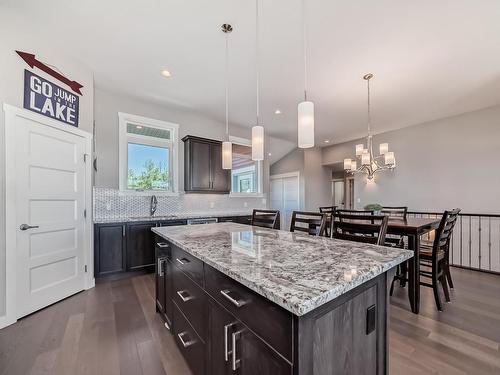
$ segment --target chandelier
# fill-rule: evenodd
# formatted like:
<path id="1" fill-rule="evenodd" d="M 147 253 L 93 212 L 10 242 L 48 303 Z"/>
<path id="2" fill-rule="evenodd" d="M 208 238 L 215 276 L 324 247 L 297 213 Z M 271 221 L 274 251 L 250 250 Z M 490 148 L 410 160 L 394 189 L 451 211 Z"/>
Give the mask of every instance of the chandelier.
<path id="1" fill-rule="evenodd" d="M 373 146 L 373 141 L 371 131 L 370 81 L 373 77 L 373 74 L 369 73 L 363 76 L 363 79 L 367 81 L 367 104 L 368 132 L 366 144 L 357 144 L 355 149 L 356 153 L 356 159 L 344 159 L 344 170 L 348 173 L 365 173 L 367 176 L 367 182 L 373 182 L 375 173 L 384 170 L 393 170 L 396 166 L 396 162 L 394 152 L 389 152 L 389 147 L 388 143 L 381 143 L 379 146 L 379 155 L 374 157 Z"/>

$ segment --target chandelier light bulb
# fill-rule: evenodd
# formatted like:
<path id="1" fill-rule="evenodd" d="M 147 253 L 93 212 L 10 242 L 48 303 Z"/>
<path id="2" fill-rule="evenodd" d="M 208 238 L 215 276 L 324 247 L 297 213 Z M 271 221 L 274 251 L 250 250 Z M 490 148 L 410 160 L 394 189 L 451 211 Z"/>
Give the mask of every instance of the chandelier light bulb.
<path id="1" fill-rule="evenodd" d="M 356 156 L 361 156 L 361 155 L 363 152 L 364 148 L 364 144 L 357 144 L 356 147 Z"/>

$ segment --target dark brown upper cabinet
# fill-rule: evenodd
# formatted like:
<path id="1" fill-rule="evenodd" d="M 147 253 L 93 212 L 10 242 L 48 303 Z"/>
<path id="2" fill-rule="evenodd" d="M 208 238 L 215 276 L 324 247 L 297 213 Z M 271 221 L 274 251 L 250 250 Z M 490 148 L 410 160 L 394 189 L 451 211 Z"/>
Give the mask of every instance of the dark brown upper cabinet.
<path id="1" fill-rule="evenodd" d="M 231 187 L 231 181 L 230 170 L 226 170 L 222 169 L 222 141 L 213 140 L 189 135 L 182 138 L 184 145 L 184 189 L 186 193 L 210 193 L 229 194 Z"/>

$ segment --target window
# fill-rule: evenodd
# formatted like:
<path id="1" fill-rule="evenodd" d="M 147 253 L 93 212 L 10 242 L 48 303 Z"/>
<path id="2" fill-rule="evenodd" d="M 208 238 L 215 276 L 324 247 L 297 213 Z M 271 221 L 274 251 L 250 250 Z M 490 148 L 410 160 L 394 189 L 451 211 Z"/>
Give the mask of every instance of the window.
<path id="1" fill-rule="evenodd" d="M 178 125 L 161 121 L 123 113 L 119 113 L 120 142 L 119 146 L 120 150 L 119 166 L 120 170 L 120 190 L 151 191 L 177 193 L 177 139 Z"/>
<path id="2" fill-rule="evenodd" d="M 262 193 L 261 184 L 261 162 L 253 161 L 251 158 L 251 144 L 249 140 L 233 137 L 231 137 L 232 144 L 232 159 L 231 182 L 231 195 L 245 195 L 252 194 L 256 195 Z"/>

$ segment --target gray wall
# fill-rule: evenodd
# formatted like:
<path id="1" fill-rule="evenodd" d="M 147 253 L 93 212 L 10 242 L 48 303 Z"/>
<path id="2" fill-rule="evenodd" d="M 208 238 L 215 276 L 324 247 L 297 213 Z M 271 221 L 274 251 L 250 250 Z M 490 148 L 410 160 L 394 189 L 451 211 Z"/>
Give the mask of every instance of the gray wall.
<path id="1" fill-rule="evenodd" d="M 498 196 L 500 189 L 500 106 L 490 108 L 430 122 L 374 136 L 374 144 L 378 151 L 379 142 L 388 142 L 391 151 L 396 152 L 397 168 L 392 172 L 382 172 L 377 175 L 373 184 L 367 184 L 365 178 L 357 177 L 355 183 L 356 207 L 362 207 L 368 203 L 379 203 L 385 205 L 407 205 L 411 210 L 438 211 L 455 207 L 461 207 L 463 211 L 477 213 L 500 213 L 500 200 Z M 359 140 L 323 148 L 323 164 L 328 165 L 340 162 L 345 158 L 354 157 L 354 147 Z"/>
<path id="2" fill-rule="evenodd" d="M 82 63 L 70 58 L 60 51 L 54 51 L 50 45 L 50 39 L 46 39 L 37 31 L 31 31 L 21 15 L 14 12 L 3 6 L 0 12 L 0 107 L 5 103 L 21 108 L 23 104 L 24 69 L 32 70 L 37 74 L 46 78 L 52 82 L 57 83 L 55 79 L 47 75 L 38 69 L 31 69 L 14 51 L 18 50 L 33 53 L 39 59 L 55 66 L 66 75 L 84 86 L 82 90 L 83 94 L 80 98 L 80 116 L 79 127 L 86 131 L 91 131 L 92 125 L 93 81 L 92 72 Z M 5 141 L 4 137 L 5 123 L 5 118 L 1 107 L 0 112 L 0 316 L 4 315 L 5 307 L 5 184 Z"/>
<path id="3" fill-rule="evenodd" d="M 332 204 L 331 183 L 331 168 L 322 165 L 322 152 L 321 148 L 302 149 L 297 148 L 278 161 L 272 164 L 270 170 L 271 175 L 275 175 L 297 171 L 300 173 L 300 193 L 301 209 L 313 211 L 317 211 L 318 207 Z"/>

